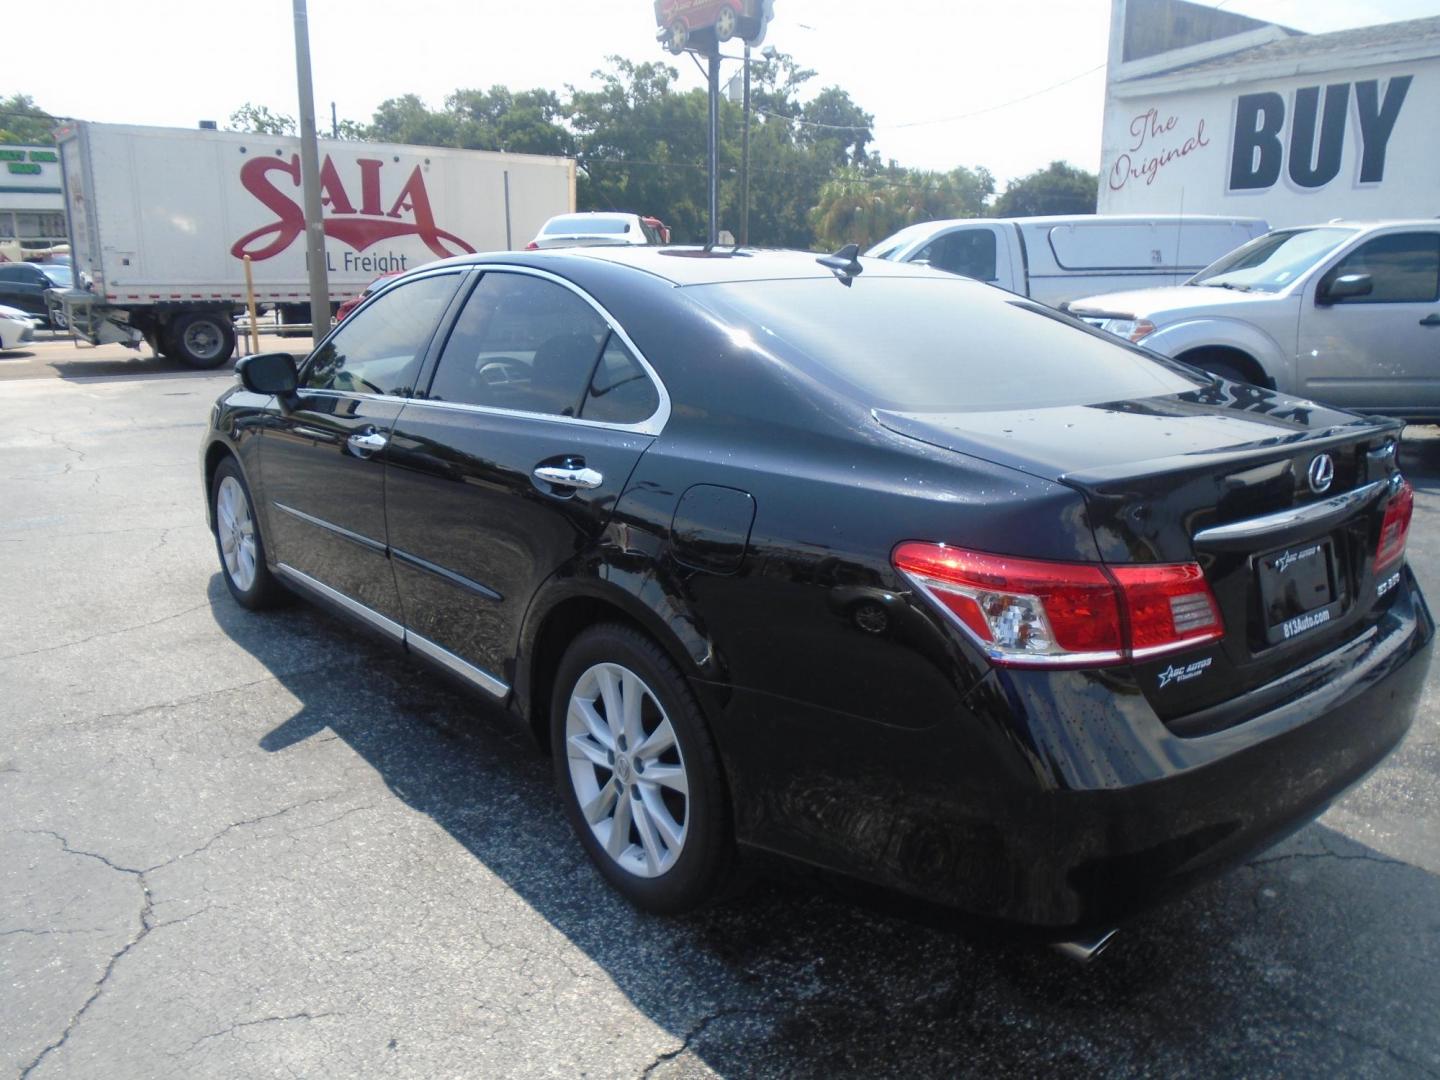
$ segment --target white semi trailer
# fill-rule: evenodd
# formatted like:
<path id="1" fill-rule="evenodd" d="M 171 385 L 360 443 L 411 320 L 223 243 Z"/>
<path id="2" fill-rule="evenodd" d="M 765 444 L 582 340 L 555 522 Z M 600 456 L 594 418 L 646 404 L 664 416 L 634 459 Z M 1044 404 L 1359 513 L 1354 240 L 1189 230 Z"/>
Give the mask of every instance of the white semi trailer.
<path id="1" fill-rule="evenodd" d="M 78 334 L 93 343 L 149 344 L 156 351 L 200 368 L 217 367 L 232 355 L 235 344 L 233 319 L 246 302 L 244 256 L 250 256 L 257 303 L 308 311 L 309 297 L 299 139 L 281 136 L 75 122 L 58 130 L 76 288 L 47 296 Z M 551 216 L 575 210 L 575 163 L 570 159 L 413 146 L 322 140 L 319 147 L 331 305 L 359 292 L 378 275 L 469 252 L 503 250 L 524 244 Z"/>

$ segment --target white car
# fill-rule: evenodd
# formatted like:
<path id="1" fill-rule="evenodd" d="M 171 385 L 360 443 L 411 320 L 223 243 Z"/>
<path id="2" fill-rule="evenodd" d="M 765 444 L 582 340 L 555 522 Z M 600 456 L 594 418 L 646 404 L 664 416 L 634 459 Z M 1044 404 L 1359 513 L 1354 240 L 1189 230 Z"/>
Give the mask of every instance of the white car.
<path id="1" fill-rule="evenodd" d="M 36 323 L 27 313 L 12 307 L 0 306 L 0 352 L 18 348 L 21 344 L 33 340 Z"/>
<path id="2" fill-rule="evenodd" d="M 1098 327 L 1231 380 L 1257 384 L 1352 411 L 1381 413 L 1413 421 L 1440 422 L 1440 220 L 1428 219 L 1371 223 L 1339 222 L 1277 230 L 1234 251 L 1181 286 L 1095 296 L 1068 304 L 1068 312 Z"/>
<path id="3" fill-rule="evenodd" d="M 526 250 L 536 250 L 584 246 L 657 246 L 665 243 L 664 226 L 654 219 L 648 219 L 632 213 L 604 212 L 589 212 L 559 215 L 548 220 Z"/>

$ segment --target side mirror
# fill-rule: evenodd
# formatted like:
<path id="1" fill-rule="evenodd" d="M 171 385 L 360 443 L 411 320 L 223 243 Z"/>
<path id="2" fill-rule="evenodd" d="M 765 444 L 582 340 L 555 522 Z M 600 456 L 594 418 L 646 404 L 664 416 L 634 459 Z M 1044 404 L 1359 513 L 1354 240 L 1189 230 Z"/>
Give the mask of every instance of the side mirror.
<path id="1" fill-rule="evenodd" d="M 1374 289 L 1373 277 L 1366 273 L 1351 273 L 1338 276 L 1323 283 L 1317 293 L 1317 303 L 1330 304 L 1371 295 Z"/>
<path id="2" fill-rule="evenodd" d="M 235 365 L 236 373 L 245 389 L 254 393 L 289 398 L 298 390 L 298 373 L 295 357 L 287 352 L 256 353 L 242 358 Z"/>

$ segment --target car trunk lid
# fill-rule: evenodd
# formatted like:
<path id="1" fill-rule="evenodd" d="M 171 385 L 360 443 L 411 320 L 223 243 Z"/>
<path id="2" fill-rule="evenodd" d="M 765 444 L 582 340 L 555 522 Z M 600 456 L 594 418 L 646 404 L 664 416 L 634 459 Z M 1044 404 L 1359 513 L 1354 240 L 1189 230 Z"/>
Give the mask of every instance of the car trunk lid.
<path id="1" fill-rule="evenodd" d="M 1352 416 L 1253 387 L 1220 383 L 1166 398 L 1031 410 L 938 414 L 875 411 L 877 422 L 897 433 L 1068 485 L 1082 492 L 1099 550 L 1107 563 L 1200 563 L 1225 622 L 1225 637 L 1210 644 L 1134 663 L 1136 683 L 1163 719 L 1178 722 L 1270 682 L 1357 634 L 1378 617 L 1396 564 L 1377 579 L 1373 567 L 1384 512 L 1398 484 L 1395 451 L 1400 425 L 1393 421 Z M 1328 484 L 1310 482 L 1317 461 L 1327 461 Z"/>

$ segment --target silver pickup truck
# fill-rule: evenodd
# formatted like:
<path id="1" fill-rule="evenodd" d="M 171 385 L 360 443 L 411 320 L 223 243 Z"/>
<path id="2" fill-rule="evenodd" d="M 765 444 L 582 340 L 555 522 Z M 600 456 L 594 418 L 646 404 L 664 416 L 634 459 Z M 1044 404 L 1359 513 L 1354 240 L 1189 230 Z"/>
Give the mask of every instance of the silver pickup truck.
<path id="1" fill-rule="evenodd" d="M 1283 392 L 1358 411 L 1376 412 L 1416 421 L 1440 421 L 1440 219 L 1375 223 L 1338 222 L 1277 230 L 1240 247 L 1180 286 L 1094 296 L 1065 305 L 1068 312 L 1112 333 L 1230 379 L 1273 387 Z"/>

